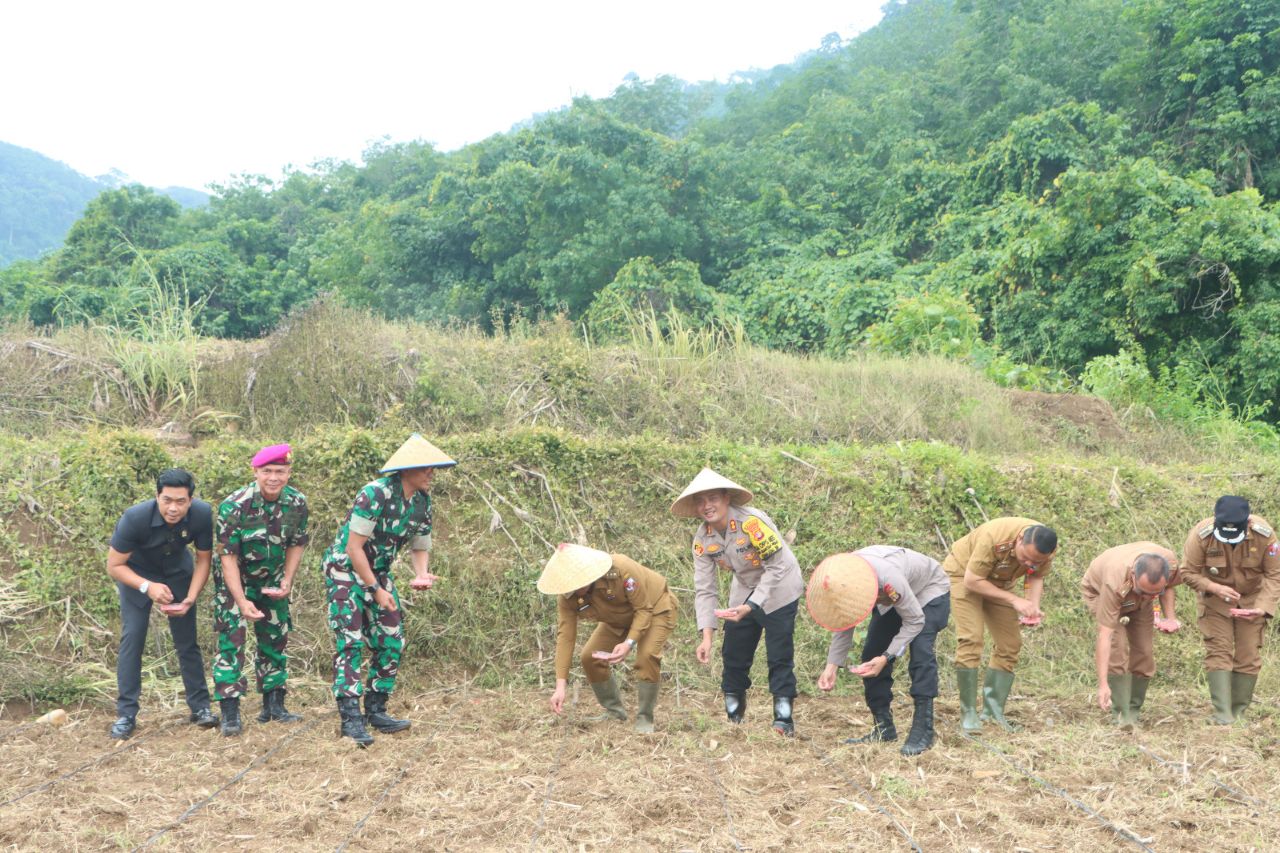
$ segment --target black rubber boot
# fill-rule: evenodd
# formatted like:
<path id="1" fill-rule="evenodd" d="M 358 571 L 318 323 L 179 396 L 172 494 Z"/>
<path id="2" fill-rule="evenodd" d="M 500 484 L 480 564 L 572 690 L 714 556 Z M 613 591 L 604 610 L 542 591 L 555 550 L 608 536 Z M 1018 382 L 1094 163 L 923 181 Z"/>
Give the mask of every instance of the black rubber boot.
<path id="1" fill-rule="evenodd" d="M 399 719 L 392 717 L 386 713 L 386 704 L 390 694 L 370 691 L 365 693 L 364 701 L 365 705 L 365 720 L 367 724 L 380 732 L 387 733 L 395 733 L 410 728 L 411 722 L 406 719 Z"/>
<path id="2" fill-rule="evenodd" d="M 844 739 L 846 744 L 853 744 L 896 741 L 897 734 L 890 708 L 886 707 L 871 709 L 874 722 L 872 728 L 867 734 L 860 737 Z"/>
<path id="3" fill-rule="evenodd" d="M 286 690 L 282 687 L 267 691 L 262 694 L 263 702 L 262 710 L 257 718 L 260 723 L 264 723 L 272 721 L 283 722 L 296 722 L 303 719 L 300 715 L 289 712 L 285 707 L 284 703 Z"/>
<path id="4" fill-rule="evenodd" d="M 792 716 L 792 698 L 774 695 L 774 716 L 772 727 L 778 733 L 788 737 L 794 736 L 795 731 Z"/>
<path id="5" fill-rule="evenodd" d="M 918 755 L 927 750 L 933 745 L 935 737 L 934 722 L 934 701 L 932 697 L 915 697 L 914 702 L 914 712 L 912 724 L 908 737 L 900 751 L 904 756 L 911 756 Z"/>
<path id="6" fill-rule="evenodd" d="M 221 718 L 220 729 L 222 735 L 229 737 L 241 735 L 243 729 L 240 714 L 240 702 L 239 697 L 220 699 Z"/>
<path id="7" fill-rule="evenodd" d="M 746 701 L 745 693 L 732 693 L 726 692 L 724 695 L 724 701 L 727 717 L 729 722 L 737 724 L 743 721 L 744 716 L 747 704 Z"/>
<path id="8" fill-rule="evenodd" d="M 374 742 L 374 738 L 366 730 L 363 717 L 360 712 L 359 698 L 354 697 L 337 698 L 337 704 L 341 719 L 340 726 L 340 736 L 350 738 L 361 747 L 366 747 Z"/>

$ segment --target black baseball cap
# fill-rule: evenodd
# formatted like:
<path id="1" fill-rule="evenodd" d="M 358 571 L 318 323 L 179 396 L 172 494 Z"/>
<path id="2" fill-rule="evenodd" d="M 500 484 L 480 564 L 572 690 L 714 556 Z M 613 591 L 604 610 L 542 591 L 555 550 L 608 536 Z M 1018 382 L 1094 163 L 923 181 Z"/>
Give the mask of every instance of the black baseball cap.
<path id="1" fill-rule="evenodd" d="M 1214 536 L 1225 544 L 1235 544 L 1241 541 L 1246 534 L 1250 510 L 1249 502 L 1243 497 L 1226 495 L 1219 498 L 1215 504 L 1214 515 Z"/>

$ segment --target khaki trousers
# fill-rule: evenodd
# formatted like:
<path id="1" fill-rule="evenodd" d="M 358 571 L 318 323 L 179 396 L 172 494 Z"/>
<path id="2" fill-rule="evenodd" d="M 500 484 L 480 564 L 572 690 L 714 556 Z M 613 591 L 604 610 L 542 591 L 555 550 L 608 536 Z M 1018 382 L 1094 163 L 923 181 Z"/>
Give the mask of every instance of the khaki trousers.
<path id="1" fill-rule="evenodd" d="M 952 583 L 952 616 L 957 632 L 956 668 L 974 669 L 980 667 L 984 641 L 984 630 L 990 632 L 994 646 L 989 666 L 994 669 L 1012 672 L 1017 663 L 1022 641 L 1017 612 L 1009 605 L 960 588 L 957 598 L 958 584 Z"/>
<path id="2" fill-rule="evenodd" d="M 658 682 L 661 674 L 661 664 L 664 646 L 676 623 L 676 611 L 673 609 L 662 613 L 654 614 L 649 629 L 638 639 L 633 667 L 637 680 L 644 682 Z M 611 651 L 625 639 L 630 630 L 630 626 L 616 626 L 600 622 L 584 646 L 580 658 L 584 672 L 589 683 L 599 683 L 607 680 L 611 673 L 611 665 L 592 656 L 595 651 Z"/>
<path id="3" fill-rule="evenodd" d="M 1261 649 L 1267 620 L 1263 618 L 1252 620 L 1237 619 L 1230 616 L 1229 611 L 1233 606 L 1245 609 L 1252 607 L 1252 600 L 1234 605 L 1224 602 L 1220 597 L 1201 594 L 1198 600 L 1198 623 L 1206 649 L 1205 670 L 1228 670 L 1247 675 L 1257 675 L 1261 668 Z"/>

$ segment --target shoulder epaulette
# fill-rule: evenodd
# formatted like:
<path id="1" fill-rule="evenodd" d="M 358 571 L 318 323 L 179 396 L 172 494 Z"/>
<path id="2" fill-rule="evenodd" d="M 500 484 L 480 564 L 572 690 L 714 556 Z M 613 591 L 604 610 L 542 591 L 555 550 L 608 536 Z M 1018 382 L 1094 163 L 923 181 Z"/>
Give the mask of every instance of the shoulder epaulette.
<path id="1" fill-rule="evenodd" d="M 1213 528 L 1212 521 L 1203 527 L 1197 532 L 1200 539 L 1206 539 L 1211 535 Z"/>
<path id="2" fill-rule="evenodd" d="M 1273 530 L 1265 524 L 1256 521 L 1251 523 L 1250 528 L 1265 538 L 1270 538 L 1273 534 Z"/>

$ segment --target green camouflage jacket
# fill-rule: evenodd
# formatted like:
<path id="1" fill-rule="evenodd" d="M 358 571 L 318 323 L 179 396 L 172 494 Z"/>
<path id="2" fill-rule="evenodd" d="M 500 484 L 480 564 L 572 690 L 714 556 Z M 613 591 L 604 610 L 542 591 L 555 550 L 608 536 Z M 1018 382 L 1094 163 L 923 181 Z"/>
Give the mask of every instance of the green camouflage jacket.
<path id="1" fill-rule="evenodd" d="M 242 572 L 249 574 L 259 574 L 283 565 L 285 552 L 289 547 L 305 545 L 309 542 L 308 525 L 308 509 L 305 495 L 290 486 L 285 486 L 279 498 L 273 502 L 266 501 L 254 482 L 227 496 L 219 505 L 217 539 L 224 553 L 235 556 Z"/>
<path id="2" fill-rule="evenodd" d="M 368 537 L 364 547 L 366 556 L 375 574 L 387 574 L 399 552 L 407 542 L 412 550 L 431 550 L 432 511 L 430 494 L 416 491 L 408 501 L 404 500 L 399 473 L 394 473 L 370 482 L 360 490 L 333 543 L 324 555 L 325 570 L 350 571 L 350 561 L 346 551 L 350 532 Z"/>

